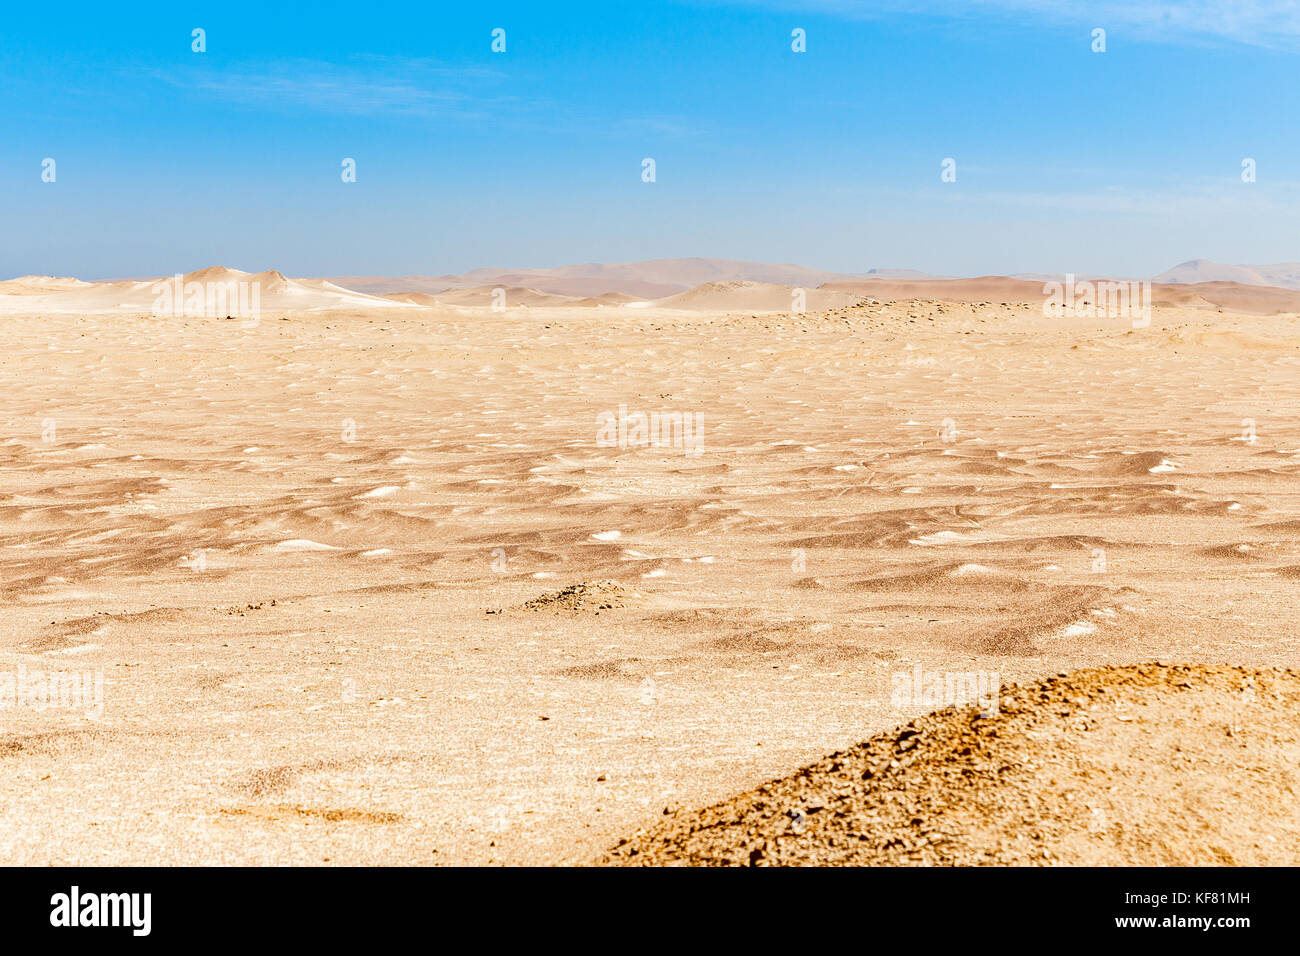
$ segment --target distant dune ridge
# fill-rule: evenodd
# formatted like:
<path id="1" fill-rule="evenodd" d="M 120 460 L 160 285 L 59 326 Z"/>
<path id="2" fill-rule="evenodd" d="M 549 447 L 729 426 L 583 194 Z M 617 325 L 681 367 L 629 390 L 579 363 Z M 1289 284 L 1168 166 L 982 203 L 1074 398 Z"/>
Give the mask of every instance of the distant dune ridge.
<path id="1" fill-rule="evenodd" d="M 399 292 L 440 292 L 446 290 L 502 285 L 524 287 L 554 294 L 581 297 L 619 291 L 643 299 L 657 299 L 712 282 L 750 281 L 815 289 L 828 283 L 882 280 L 930 281 L 935 280 L 971 281 L 902 268 L 872 268 L 859 273 L 839 273 L 800 266 L 714 258 L 677 258 L 618 263 L 585 263 L 546 269 L 479 268 L 461 275 L 387 277 L 371 276 L 334 277 L 330 280 L 343 287 L 375 295 Z M 1271 265 L 1230 265 L 1195 258 L 1148 279 L 1157 284 L 1188 284 L 1226 282 L 1300 290 L 1300 262 Z M 1062 274 L 1041 273 L 999 277 L 1035 283 L 1061 280 Z M 1078 273 L 1078 279 L 1095 279 L 1108 277 Z"/>
<path id="2" fill-rule="evenodd" d="M 178 277 L 88 282 L 74 278 L 30 275 L 0 282 L 0 312 L 157 312 L 160 286 L 172 282 L 174 300 L 190 282 L 213 288 L 256 285 L 261 311 L 312 311 L 347 308 L 529 307 L 658 307 L 691 311 L 795 312 L 824 310 L 847 306 L 861 300 L 935 300 L 976 303 L 1043 302 L 1045 281 L 1060 282 L 1065 276 L 993 276 L 950 278 L 904 269 L 871 269 L 858 274 L 836 273 L 789 264 L 771 264 L 725 259 L 686 258 L 610 264 L 590 263 L 539 270 L 476 269 L 462 275 L 389 277 L 290 278 L 275 270 L 251 273 L 215 265 Z M 1300 312 L 1300 262 L 1267 266 L 1233 266 L 1198 259 L 1185 262 L 1152 279 L 1152 304 L 1273 314 Z M 1101 277 L 1078 275 L 1077 281 L 1111 281 Z"/>
<path id="3" fill-rule="evenodd" d="M 292 279 L 273 269 L 254 274 L 218 265 L 185 274 L 145 279 L 87 283 L 77 279 L 30 275 L 0 283 L 0 313 L 81 313 L 210 314 L 217 315 L 247 313 L 254 308 L 259 311 L 312 311 L 355 308 L 410 308 L 410 303 L 396 302 L 343 288 L 325 279 Z"/>
<path id="4" fill-rule="evenodd" d="M 438 292 L 450 289 L 502 286 L 524 287 L 547 293 L 577 297 L 596 296 L 611 292 L 621 292 L 643 300 L 658 299 L 711 282 L 744 280 L 811 288 L 827 282 L 861 278 L 866 275 L 838 273 L 789 264 L 773 264 L 714 258 L 675 258 L 622 263 L 585 263 L 546 269 L 479 268 L 461 275 L 391 278 L 368 276 L 339 277 L 332 280 L 343 286 L 374 294 L 409 291 Z"/>
<path id="5" fill-rule="evenodd" d="M 798 296 L 799 287 L 781 284 L 743 280 L 731 280 L 706 283 L 660 300 L 655 304 L 664 308 L 713 311 L 721 309 L 739 309 L 770 312 L 792 311 Z M 862 295 L 825 288 L 803 290 L 801 311 L 818 311 L 852 305 L 861 300 Z"/>
<path id="6" fill-rule="evenodd" d="M 918 298 L 957 301 L 1040 301 L 1044 282 L 1063 280 L 1063 274 L 996 276 L 953 278 L 900 268 L 871 269 L 858 273 L 839 273 L 793 265 L 710 258 L 679 258 L 608 264 L 588 263 L 545 269 L 476 269 L 462 275 L 393 278 L 369 276 L 337 277 L 331 280 L 341 286 L 374 295 L 419 292 L 456 304 L 474 304 L 497 287 L 527 292 L 516 304 L 540 304 L 539 294 L 571 298 L 570 304 L 620 304 L 609 297 L 618 293 L 623 301 L 642 300 L 673 308 L 730 308 L 769 311 L 787 310 L 793 289 L 816 290 L 833 296 L 810 296 L 809 309 L 836 307 L 837 297 L 865 296 L 880 299 Z M 1180 304 L 1268 313 L 1298 311 L 1300 299 L 1287 293 L 1300 290 L 1300 262 L 1266 266 L 1233 266 L 1200 259 L 1188 261 L 1152 278 L 1155 305 Z M 1079 281 L 1119 278 L 1080 274 Z M 467 290 L 471 295 L 452 298 L 442 293 Z M 565 304 L 553 299 L 548 305 Z"/>
<path id="7" fill-rule="evenodd" d="M 1194 259 L 1180 264 L 1152 278 L 1153 283 L 1182 284 L 1233 282 L 1245 285 L 1269 286 L 1300 291 L 1300 262 L 1283 263 L 1271 265 L 1229 265 L 1202 259 Z"/>

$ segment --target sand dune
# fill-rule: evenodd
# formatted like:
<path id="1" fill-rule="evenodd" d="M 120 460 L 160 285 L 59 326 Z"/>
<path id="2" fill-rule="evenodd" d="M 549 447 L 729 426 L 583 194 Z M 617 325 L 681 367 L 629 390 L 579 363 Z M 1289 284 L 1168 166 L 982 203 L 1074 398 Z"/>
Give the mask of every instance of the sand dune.
<path id="1" fill-rule="evenodd" d="M 1040 302 L 1044 299 L 1043 283 L 993 276 L 979 278 L 939 280 L 880 279 L 837 281 L 824 284 L 821 288 L 825 290 L 884 300 L 923 299 L 963 302 Z"/>
<path id="2" fill-rule="evenodd" d="M 93 284 L 79 279 L 68 277 L 40 276 L 28 275 L 9 280 L 0 281 L 0 295 L 44 295 L 87 288 Z"/>
<path id="3" fill-rule="evenodd" d="M 546 269 L 479 268 L 463 274 L 434 277 L 412 276 L 397 278 L 351 276 L 334 279 L 341 285 L 376 294 L 407 292 L 437 293 L 443 290 L 499 286 L 525 287 L 552 294 L 579 297 L 598 297 L 610 293 L 622 293 L 640 300 L 658 299 L 708 282 L 742 280 L 807 287 L 854 276 L 788 264 L 773 264 L 724 259 L 678 258 L 622 263 L 585 263 Z"/>
<path id="4" fill-rule="evenodd" d="M 1016 302 L 1040 305 L 1046 297 L 1043 281 L 989 276 L 974 279 L 926 280 L 858 280 L 827 283 L 821 289 L 890 301 L 912 299 L 933 301 L 1001 303 Z M 1192 284 L 1154 284 L 1151 288 L 1151 304 L 1168 308 L 1177 306 L 1263 314 L 1300 313 L 1300 291 L 1231 282 L 1207 282 Z M 1053 281 L 1062 282 L 1065 277 L 1055 277 Z"/>
<path id="5" fill-rule="evenodd" d="M 698 311 L 790 312 L 795 287 L 806 290 L 806 307 L 812 311 L 849 306 L 863 297 L 883 301 L 934 301 L 993 304 L 1022 302 L 1038 306 L 1046 299 L 1041 281 L 993 276 L 970 279 L 938 279 L 908 270 L 873 270 L 852 278 L 793 266 L 773 266 L 724 260 L 658 260 L 648 263 L 577 266 L 538 271 L 477 270 L 460 277 L 381 279 L 369 276 L 335 279 L 289 278 L 274 269 L 254 274 L 215 265 L 184 275 L 181 282 L 213 286 L 257 284 L 262 311 L 314 311 L 345 308 L 472 307 L 491 305 L 496 288 L 505 288 L 507 307 L 616 306 L 655 300 L 664 308 Z M 151 313 L 166 277 L 103 282 L 45 276 L 25 276 L 0 283 L 0 312 L 11 314 L 33 311 L 53 313 Z M 1154 305 L 1265 314 L 1300 313 L 1300 292 L 1237 281 L 1155 284 L 1151 295 Z M 746 273 L 802 279 L 804 284 L 736 278 L 684 285 L 683 280 L 715 274 L 740 275 Z"/>
<path id="6" fill-rule="evenodd" d="M 594 297 L 616 292 L 630 295 L 639 300 L 658 298 L 676 292 L 682 287 L 674 283 L 653 282 L 633 277 L 619 278 L 579 276 L 555 276 L 545 272 L 517 271 L 488 271 L 481 275 L 472 274 L 454 279 L 450 288 L 472 288 L 482 286 L 501 286 L 526 287 L 549 294 L 573 298 Z"/>
<path id="7" fill-rule="evenodd" d="M 1062 274 L 952 278 L 930 275 L 917 270 L 872 268 L 853 273 L 840 273 L 790 264 L 776 264 L 724 259 L 683 258 L 621 263 L 585 263 L 545 269 L 480 268 L 460 275 L 387 277 L 350 275 L 329 280 L 339 286 L 372 295 L 396 293 L 436 294 L 447 290 L 502 286 L 525 288 L 556 295 L 589 298 L 620 292 L 639 300 L 661 299 L 708 283 L 745 281 L 858 293 L 881 299 L 938 299 L 950 301 L 1041 301 L 1043 282 L 1064 281 Z M 1243 290 L 1253 286 L 1300 291 L 1300 263 L 1287 263 L 1265 266 L 1233 266 L 1191 259 L 1151 279 L 1163 304 L 1172 305 L 1182 300 L 1176 286 L 1203 286 L 1214 294 L 1206 297 L 1211 304 L 1267 312 L 1295 311 L 1292 300 L 1283 298 L 1274 306 L 1275 292 L 1253 299 Z M 1108 277 L 1079 275 L 1078 279 L 1104 280 Z M 1115 277 L 1127 281 L 1135 277 Z"/>
<path id="8" fill-rule="evenodd" d="M 499 300 L 506 309 L 521 306 L 534 307 L 571 305 L 579 300 L 572 296 L 551 294 L 537 289 L 514 286 L 483 286 L 469 288 L 448 290 L 438 294 L 436 298 L 439 303 L 448 305 L 489 307 Z"/>
<path id="9" fill-rule="evenodd" d="M 497 289 L 503 289 L 505 307 L 510 308 L 518 306 L 599 308 L 616 307 L 638 302 L 637 297 L 621 293 L 610 293 L 599 296 L 580 298 L 550 294 L 539 290 L 514 287 L 485 287 L 476 289 L 448 290 L 437 295 L 410 292 L 388 293 L 382 297 L 394 301 L 418 305 L 427 308 L 443 306 L 472 307 L 490 307 L 498 294 Z"/>
<path id="10" fill-rule="evenodd" d="M 1269 286 L 1300 291 L 1300 263 L 1295 262 L 1270 265 L 1229 265 L 1202 259 L 1194 259 L 1180 264 L 1152 278 L 1155 283 L 1185 283 L 1189 284 L 1226 283 L 1242 285 Z"/>
<path id="11" fill-rule="evenodd" d="M 583 307 L 614 307 L 628 305 L 645 301 L 637 296 L 621 292 L 610 292 L 597 296 L 587 297 L 573 302 L 572 305 Z"/>
<path id="12" fill-rule="evenodd" d="M 551 271 L 558 276 L 625 280 L 633 279 L 683 287 L 697 286 L 711 281 L 748 280 L 777 284 L 812 285 L 842 277 L 841 274 L 790 264 L 776 264 L 712 258 L 677 258 L 625 263 L 590 263 L 560 267 Z"/>
<path id="13" fill-rule="evenodd" d="M 416 305 L 426 308 L 432 308 L 438 306 L 440 302 L 437 296 L 428 293 L 412 292 L 405 292 L 401 293 L 386 293 L 382 297 L 391 301 Z"/>
<path id="14" fill-rule="evenodd" d="M 430 277 L 422 276 L 387 277 L 365 276 L 335 276 L 324 280 L 344 288 L 370 295 L 380 296 L 405 293 L 435 294 L 453 286 L 455 276 Z"/>
<path id="15" fill-rule="evenodd" d="M 1211 305 L 1227 311 L 1264 314 L 1300 313 L 1300 292 L 1292 289 L 1243 284 L 1235 282 L 1208 282 L 1185 286 L 1187 290 Z M 1177 286 L 1159 286 L 1156 301 L 1173 303 Z"/>
<path id="16" fill-rule="evenodd" d="M 790 312 L 795 308 L 797 287 L 744 280 L 707 283 L 669 297 L 659 299 L 655 304 L 661 308 L 700 311 L 729 311 Z M 862 297 L 848 291 L 821 289 L 803 289 L 805 308 L 811 310 L 822 310 L 856 304 Z"/>
<path id="17" fill-rule="evenodd" d="M 666 284 L 629 277 L 618 279 L 583 276 L 557 276 L 545 271 L 521 270 L 477 270 L 465 275 L 386 277 L 364 276 L 337 277 L 332 280 L 342 286 L 375 295 L 414 293 L 435 295 L 450 291 L 506 286 L 531 289 L 548 294 L 573 298 L 598 297 L 614 292 L 626 294 L 637 300 L 655 299 L 679 291 L 684 287 L 676 283 Z"/>
<path id="18" fill-rule="evenodd" d="M 45 277 L 26 277 L 0 284 L 0 312 L 9 314 L 39 312 L 55 314 L 152 313 L 171 310 L 171 303 L 185 303 L 191 294 L 185 287 L 197 282 L 206 291 L 221 286 L 223 304 L 233 312 L 239 311 L 231 302 L 258 302 L 262 311 L 312 311 L 348 308 L 401 308 L 407 305 L 355 292 L 318 279 L 291 279 L 274 270 L 252 273 L 220 266 L 212 266 L 183 275 L 180 280 L 180 295 L 174 293 L 175 277 L 95 283 Z M 167 305 L 159 306 L 160 298 L 165 298 Z"/>

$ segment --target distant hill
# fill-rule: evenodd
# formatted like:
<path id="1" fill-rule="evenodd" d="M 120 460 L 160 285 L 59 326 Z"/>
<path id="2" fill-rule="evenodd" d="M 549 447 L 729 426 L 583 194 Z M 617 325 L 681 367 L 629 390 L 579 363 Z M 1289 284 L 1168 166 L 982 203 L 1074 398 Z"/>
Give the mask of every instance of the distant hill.
<path id="1" fill-rule="evenodd" d="M 545 269 L 480 268 L 458 275 L 385 277 L 381 276 L 342 276 L 329 279 L 333 284 L 367 294 L 416 293 L 434 294 L 454 290 L 508 287 L 577 298 L 592 298 L 618 292 L 639 300 L 658 300 L 711 283 L 746 281 L 811 289 L 848 283 L 880 282 L 988 281 L 983 279 L 943 277 L 911 269 L 874 268 L 858 273 L 839 273 L 786 263 L 778 264 L 715 258 L 672 258 L 619 263 L 584 263 Z M 1149 279 L 1155 284 L 1180 285 L 1223 283 L 1300 290 L 1300 262 L 1265 265 L 1232 265 L 1194 258 Z M 998 278 L 1032 282 L 1062 281 L 1064 273 L 1024 273 Z M 1076 280 L 1112 278 L 1076 271 Z"/>
<path id="2" fill-rule="evenodd" d="M 408 304 L 361 294 L 322 279 L 292 279 L 275 270 L 252 273 L 214 265 L 180 276 L 179 285 L 175 276 L 102 282 L 87 282 L 71 278 L 31 276 L 0 282 L 0 313 L 46 312 L 51 313 L 120 313 L 185 312 L 190 296 L 184 287 L 199 282 L 203 290 L 198 299 L 204 306 L 194 306 L 200 311 L 208 304 L 235 315 L 241 307 L 263 311 L 313 311 L 343 309 L 406 308 Z"/>
<path id="3" fill-rule="evenodd" d="M 776 264 L 713 258 L 678 258 L 619 263 L 585 263 L 546 269 L 479 268 L 461 275 L 387 277 L 369 276 L 332 277 L 329 281 L 350 289 L 374 295 L 408 292 L 439 293 L 447 290 L 504 287 L 525 288 L 555 295 L 581 297 L 595 297 L 617 292 L 642 300 L 659 299 L 712 282 L 747 281 L 813 289 L 827 282 L 850 281 L 871 276 L 897 278 L 929 278 L 925 274 L 908 270 L 874 270 L 859 274 L 838 273 L 791 264 Z"/>
<path id="4" fill-rule="evenodd" d="M 822 287 L 827 291 L 835 291 L 883 300 L 918 299 L 936 299 L 967 302 L 1041 301 L 1043 297 L 1042 283 L 999 276 L 985 276 L 976 278 L 956 279 L 896 278 L 885 277 L 834 282 Z"/>
<path id="5" fill-rule="evenodd" d="M 866 298 L 882 300 L 933 299 L 968 302 L 1042 302 L 1045 282 L 1063 282 L 1063 274 L 949 278 L 906 269 L 872 269 L 856 274 L 830 272 L 792 264 L 775 264 L 716 258 L 681 258 L 619 263 L 586 263 L 541 270 L 476 269 L 461 275 L 385 277 L 288 278 L 274 269 L 254 274 L 217 266 L 188 273 L 183 281 L 222 285 L 235 282 L 258 286 L 263 310 L 294 311 L 350 308 L 483 307 L 496 303 L 498 289 L 504 290 L 506 307 L 647 307 L 652 303 L 669 309 L 787 311 L 794 307 L 796 289 L 803 289 L 805 307 L 811 311 L 835 308 Z M 1151 278 L 1154 305 L 1228 309 L 1266 314 L 1300 313 L 1300 262 L 1269 265 L 1229 265 L 1196 258 Z M 0 282 L 0 313 L 33 310 L 53 312 L 147 312 L 156 298 L 155 286 L 173 277 L 86 282 L 75 278 L 29 275 Z M 1075 281 L 1100 279 L 1080 272 Z"/>
<path id="6" fill-rule="evenodd" d="M 704 311 L 724 311 L 733 310 L 779 312 L 791 312 L 795 304 L 794 290 L 802 287 L 748 280 L 731 280 L 705 283 L 680 293 L 658 300 L 655 305 L 665 308 Z M 829 288 L 804 288 L 804 309 L 816 311 L 854 305 L 862 300 L 861 295 Z"/>
<path id="7" fill-rule="evenodd" d="M 1296 290 L 1300 290 L 1300 262 L 1283 263 L 1271 265 L 1230 265 L 1203 259 L 1193 259 L 1178 265 L 1152 278 L 1152 282 L 1172 284 L 1191 284 L 1211 282 L 1233 282 L 1246 285 L 1267 286 Z"/>

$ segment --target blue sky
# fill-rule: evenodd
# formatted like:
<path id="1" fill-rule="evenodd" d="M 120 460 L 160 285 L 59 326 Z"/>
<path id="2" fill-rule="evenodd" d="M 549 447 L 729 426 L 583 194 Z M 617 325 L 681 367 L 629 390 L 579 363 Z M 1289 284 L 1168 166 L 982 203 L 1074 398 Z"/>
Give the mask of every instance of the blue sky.
<path id="1" fill-rule="evenodd" d="M 952 275 L 1068 271 L 1147 276 L 1193 256 L 1247 264 L 1300 260 L 1300 6 L 1293 0 L 1251 3 L 1171 2 L 800 0 L 562 3 L 323 2 L 275 5 L 225 0 L 219 3 L 12 4 L 0 53 L 0 276 L 45 272 L 95 278 L 158 275 L 218 264 L 299 275 L 438 274 L 485 266 L 546 267 L 575 262 L 702 256 L 793 262 L 843 271 L 899 266 Z M 357 160 L 357 183 L 339 179 L 344 157 Z M 191 30 L 206 29 L 207 53 L 191 52 Z M 956 159 L 957 182 L 941 183 L 941 162 Z M 1256 160 L 1257 182 L 1241 182 L 1242 159 Z M 506 30 L 506 53 L 491 52 L 492 29 Z M 656 159 L 656 183 L 641 182 L 644 157 Z M 1106 29 L 1106 53 L 1091 51 L 1093 28 Z M 790 50 L 794 28 L 806 30 L 807 53 Z M 45 157 L 56 161 L 56 182 L 40 181 Z"/>

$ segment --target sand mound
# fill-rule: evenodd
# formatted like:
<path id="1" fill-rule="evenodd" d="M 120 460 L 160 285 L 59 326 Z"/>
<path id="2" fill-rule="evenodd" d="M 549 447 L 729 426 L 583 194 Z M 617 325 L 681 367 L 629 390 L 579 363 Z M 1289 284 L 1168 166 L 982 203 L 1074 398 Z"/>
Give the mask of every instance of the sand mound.
<path id="1" fill-rule="evenodd" d="M 405 292 L 401 293 L 386 293 L 381 297 L 392 301 L 416 305 L 427 308 L 433 308 L 440 304 L 438 298 L 432 294 L 417 292 Z"/>
<path id="2" fill-rule="evenodd" d="M 604 307 L 624 305 L 635 302 L 642 301 L 636 296 L 620 292 L 610 292 L 601 295 L 584 298 L 573 302 L 572 305 L 579 307 Z"/>
<path id="3" fill-rule="evenodd" d="M 1132 453 L 1114 453 L 1105 455 L 1101 463 L 1093 469 L 1095 474 L 1110 477 L 1138 477 L 1148 475 L 1158 475 L 1177 470 L 1177 463 L 1172 460 L 1170 454 L 1163 451 L 1152 450 Z"/>
<path id="4" fill-rule="evenodd" d="M 27 275 L 0 282 L 0 295 L 44 295 L 89 287 L 92 283 L 69 277 Z"/>
<path id="5" fill-rule="evenodd" d="M 439 304 L 462 306 L 493 306 L 498 300 L 498 289 L 504 290 L 504 304 L 506 308 L 521 306 L 536 307 L 569 305 L 576 301 L 575 297 L 553 294 L 530 288 L 515 286 L 480 286 L 471 288 L 444 291 L 436 296 Z"/>
<path id="6" fill-rule="evenodd" d="M 531 308 L 539 307 L 582 306 L 590 307 L 620 304 L 624 301 L 636 301 L 633 296 L 617 297 L 603 296 L 585 299 L 551 293 L 533 288 L 513 286 L 481 286 L 467 289 L 444 289 L 435 294 L 409 291 L 386 293 L 381 297 L 387 300 L 429 308 L 441 306 L 470 307 L 489 307 L 501 301 L 499 290 L 504 290 L 504 304 L 506 308 L 525 306 Z"/>
<path id="7" fill-rule="evenodd" d="M 707 283 L 657 301 L 656 305 L 663 308 L 693 310 L 727 310 L 769 312 L 792 312 L 796 286 L 742 280 Z M 822 289 L 805 289 L 805 310 L 817 311 L 854 305 L 860 301 L 860 296 L 851 291 L 826 291 Z"/>
<path id="8" fill-rule="evenodd" d="M 596 612 L 625 607 L 639 596 L 635 591 L 613 581 L 599 580 L 571 585 L 557 592 L 546 593 L 526 602 L 521 606 L 523 610 L 538 612 L 563 611 L 570 612 Z"/>
<path id="9" fill-rule="evenodd" d="M 826 292 L 851 293 L 884 301 L 931 300 L 971 303 L 1022 302 L 1039 305 L 1045 300 L 1044 285 L 1046 281 L 1060 282 L 1065 277 L 1048 277 L 1043 280 L 991 276 L 969 279 L 863 279 L 829 282 L 819 288 Z M 1151 284 L 1151 302 L 1155 307 L 1224 310 L 1254 314 L 1274 314 L 1300 312 L 1300 293 L 1291 289 L 1246 285 L 1236 282 L 1219 281 L 1190 284 Z"/>
<path id="10" fill-rule="evenodd" d="M 259 284 L 263 295 L 268 295 L 282 293 L 291 290 L 305 290 L 319 287 L 291 281 L 277 270 L 267 270 L 248 277 L 248 281 Z"/>
<path id="11" fill-rule="evenodd" d="M 1143 664 L 1072 672 L 1032 684 L 1002 687 L 996 711 L 983 718 L 975 705 L 938 711 L 703 811 L 680 813 L 622 843 L 600 861 L 613 864 L 794 865 L 1006 864 L 1129 865 L 1293 865 L 1300 861 L 1300 812 L 1296 811 L 1300 758 L 1300 673 L 1292 670 L 1190 665 Z"/>
<path id="12" fill-rule="evenodd" d="M 255 289 L 257 307 L 261 312 L 314 311 L 341 309 L 409 309 L 410 303 L 392 301 L 348 290 L 321 279 L 290 279 L 274 269 L 254 274 L 218 265 L 184 274 L 177 293 L 175 276 L 152 279 L 86 283 L 79 280 L 29 277 L 0 284 L 0 314 L 129 314 L 156 315 L 180 312 L 224 318 L 226 314 L 240 314 L 253 309 Z M 197 282 L 202 290 L 195 300 L 205 302 L 205 307 L 191 307 L 191 286 Z"/>
<path id="13" fill-rule="evenodd" d="M 1043 282 L 994 276 L 965 279 L 931 280 L 911 280 L 887 278 L 829 282 L 821 287 L 824 291 L 833 291 L 886 301 L 921 299 L 972 303 L 989 302 L 1021 302 L 1040 303 L 1044 300 Z"/>
<path id="14" fill-rule="evenodd" d="M 1194 291 L 1195 287 L 1173 286 L 1154 286 L 1152 290 L 1151 303 L 1154 307 L 1165 308 L 1215 308 L 1214 304 L 1203 296 Z"/>
<path id="15" fill-rule="evenodd" d="M 653 300 L 687 290 L 702 283 L 732 280 L 751 280 L 813 289 L 825 282 L 855 278 L 852 274 L 837 273 L 790 264 L 775 264 L 723 259 L 681 258 L 622 263 L 583 263 L 551 268 L 479 268 L 461 275 L 389 277 L 361 276 L 335 277 L 338 284 L 372 294 L 403 292 L 435 293 L 441 290 L 501 286 L 525 287 L 552 294 L 582 298 L 603 298 L 609 293 L 623 294 L 635 301 Z"/>
<path id="16" fill-rule="evenodd" d="M 1220 283 L 1238 285 L 1270 286 L 1286 289 L 1300 289 L 1300 263 L 1295 262 L 1266 265 L 1235 265 L 1215 262 L 1203 259 L 1194 259 L 1182 263 L 1153 278 L 1154 282 L 1199 284 L 1208 283 Z"/>
<path id="17" fill-rule="evenodd" d="M 222 282 L 237 281 L 249 278 L 251 274 L 244 271 L 218 265 L 209 267 L 191 272 L 183 276 L 183 282 Z"/>
<path id="18" fill-rule="evenodd" d="M 1269 314 L 1294 313 L 1300 312 L 1300 291 L 1274 287 L 1246 285 L 1235 282 L 1204 282 L 1185 287 L 1216 307 L 1242 313 Z M 1157 287 L 1161 292 L 1169 293 L 1173 287 Z M 1161 304 L 1161 297 L 1158 293 L 1155 299 L 1157 305 Z"/>

